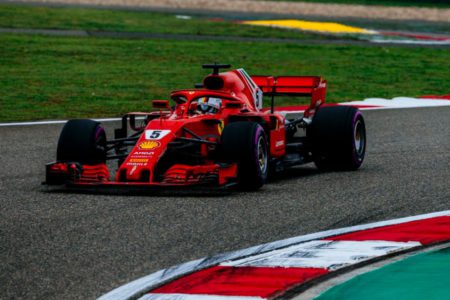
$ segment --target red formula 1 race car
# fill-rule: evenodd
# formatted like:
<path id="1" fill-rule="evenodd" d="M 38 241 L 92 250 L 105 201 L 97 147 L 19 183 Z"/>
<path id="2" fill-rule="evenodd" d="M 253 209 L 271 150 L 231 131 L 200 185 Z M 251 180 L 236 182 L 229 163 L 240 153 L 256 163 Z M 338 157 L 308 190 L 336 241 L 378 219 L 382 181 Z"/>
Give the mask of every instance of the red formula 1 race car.
<path id="1" fill-rule="evenodd" d="M 131 187 L 139 189 L 159 187 L 229 187 L 235 185 L 248 190 L 256 190 L 265 183 L 269 173 L 274 174 L 288 167 L 313 162 L 321 170 L 357 170 L 363 162 L 366 144 L 365 123 L 358 109 L 347 106 L 325 106 L 326 81 L 317 76 L 250 76 L 242 69 L 218 72 L 231 66 L 214 64 L 202 66 L 212 70 L 212 74 L 206 76 L 201 84 L 192 89 L 174 91 L 171 95 L 174 105 L 170 107 L 169 100 L 153 100 L 153 107 L 158 111 L 129 113 L 122 117 L 122 127 L 115 130 L 115 138 L 108 140 L 104 130 L 98 122 L 85 119 L 69 120 L 62 129 L 57 148 L 57 161 L 46 165 L 46 185 L 64 185 L 72 187 Z M 311 97 L 311 103 L 302 116 L 289 120 L 274 108 L 274 97 L 280 95 Z M 113 159 L 118 160 L 118 169 L 112 179 L 111 171 L 106 162 Z M 264 95 L 271 99 L 270 109 L 262 109 Z"/>

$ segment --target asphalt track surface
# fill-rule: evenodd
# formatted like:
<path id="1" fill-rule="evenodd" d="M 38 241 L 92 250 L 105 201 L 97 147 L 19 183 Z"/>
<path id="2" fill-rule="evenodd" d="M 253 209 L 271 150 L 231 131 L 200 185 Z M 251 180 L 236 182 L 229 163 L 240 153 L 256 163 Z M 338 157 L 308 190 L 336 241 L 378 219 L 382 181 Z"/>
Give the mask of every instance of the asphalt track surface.
<path id="1" fill-rule="evenodd" d="M 225 196 L 181 196 L 177 194 L 158 196 L 125 196 L 54 193 L 45 192 L 40 184 L 44 177 L 44 163 L 54 160 L 57 138 L 62 125 L 44 125 L 24 127 L 0 127 L 1 170 L 0 177 L 0 299 L 92 299 L 120 285 L 165 267 L 214 254 L 317 231 L 430 212 L 449 209 L 450 191 L 450 107 L 365 111 L 369 144 L 365 163 L 359 171 L 339 173 L 318 173 L 312 165 L 295 168 L 284 174 L 282 179 L 269 183 L 256 193 L 239 192 Z M 108 131 L 113 127 L 113 123 L 107 123 Z"/>

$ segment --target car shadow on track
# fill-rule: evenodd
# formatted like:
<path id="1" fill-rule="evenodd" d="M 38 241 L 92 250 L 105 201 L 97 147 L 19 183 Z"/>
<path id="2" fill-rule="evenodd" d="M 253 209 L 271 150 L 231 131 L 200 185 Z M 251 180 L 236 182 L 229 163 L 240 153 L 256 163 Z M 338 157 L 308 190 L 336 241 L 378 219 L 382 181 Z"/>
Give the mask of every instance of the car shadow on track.
<path id="1" fill-rule="evenodd" d="M 73 188 L 75 187 L 58 186 L 52 187 L 46 186 L 41 189 L 43 193 L 60 194 L 79 194 L 100 195 L 123 196 L 134 196 L 157 197 L 178 197 L 182 196 L 189 197 L 214 197 L 231 195 L 239 191 L 236 187 L 225 189 L 221 188 L 193 187 L 162 189 L 146 189 L 112 188 Z"/>
<path id="2" fill-rule="evenodd" d="M 298 179 L 304 177 L 309 177 L 319 175 L 324 173 L 326 173 L 319 170 L 312 165 L 308 166 L 301 166 L 289 168 L 280 172 L 278 172 L 274 174 L 270 174 L 268 181 L 268 183 L 276 183 L 282 181 L 286 181 Z"/>

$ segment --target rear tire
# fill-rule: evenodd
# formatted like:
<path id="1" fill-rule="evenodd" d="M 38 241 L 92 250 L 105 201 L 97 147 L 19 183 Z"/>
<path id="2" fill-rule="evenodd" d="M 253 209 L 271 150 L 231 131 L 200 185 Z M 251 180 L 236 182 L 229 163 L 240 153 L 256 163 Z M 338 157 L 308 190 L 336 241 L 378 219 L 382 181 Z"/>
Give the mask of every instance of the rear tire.
<path id="1" fill-rule="evenodd" d="M 57 149 L 57 160 L 61 162 L 77 162 L 82 164 L 93 165 L 103 163 L 106 161 L 106 136 L 105 131 L 98 122 L 86 119 L 77 119 L 73 120 L 69 120 L 63 128 L 59 138 Z"/>
<path id="2" fill-rule="evenodd" d="M 229 124 L 225 127 L 221 136 L 221 156 L 228 162 L 238 163 L 238 180 L 241 188 L 247 190 L 257 190 L 265 183 L 268 173 L 268 148 L 266 135 L 263 128 L 258 124 L 254 122 L 234 122 Z"/>
<path id="3" fill-rule="evenodd" d="M 366 147 L 366 133 L 364 120 L 360 111 L 354 107 L 346 106 L 333 106 L 319 108 L 315 114 L 312 123 L 308 129 L 308 133 L 312 146 L 312 152 L 315 165 L 322 170 L 355 170 L 359 168 L 364 160 Z"/>

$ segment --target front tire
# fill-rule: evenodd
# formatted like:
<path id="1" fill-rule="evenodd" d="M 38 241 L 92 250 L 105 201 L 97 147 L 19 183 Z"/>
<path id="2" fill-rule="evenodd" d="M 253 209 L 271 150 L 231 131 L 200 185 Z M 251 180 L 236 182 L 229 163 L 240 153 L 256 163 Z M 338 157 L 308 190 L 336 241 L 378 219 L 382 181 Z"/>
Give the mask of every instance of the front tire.
<path id="1" fill-rule="evenodd" d="M 313 118 L 312 123 L 308 129 L 308 136 L 311 142 L 313 158 L 315 165 L 322 170 L 355 170 L 359 168 L 363 162 L 365 156 L 366 146 L 366 133 L 364 119 L 360 111 L 354 107 L 346 106 L 331 106 L 329 107 L 322 107 L 318 109 Z"/>
<path id="2" fill-rule="evenodd" d="M 73 120 L 69 120 L 63 128 L 58 142 L 57 151 L 57 160 L 61 162 L 77 162 L 82 164 L 93 165 L 103 163 L 106 161 L 106 136 L 105 131 L 98 122 L 86 119 L 77 119 Z"/>
<path id="3" fill-rule="evenodd" d="M 238 180 L 241 188 L 247 190 L 257 190 L 266 182 L 268 173 L 268 147 L 266 135 L 263 128 L 258 123 L 243 121 L 241 122 L 234 122 L 229 124 L 225 127 L 221 136 L 221 152 L 226 161 L 238 163 Z"/>

